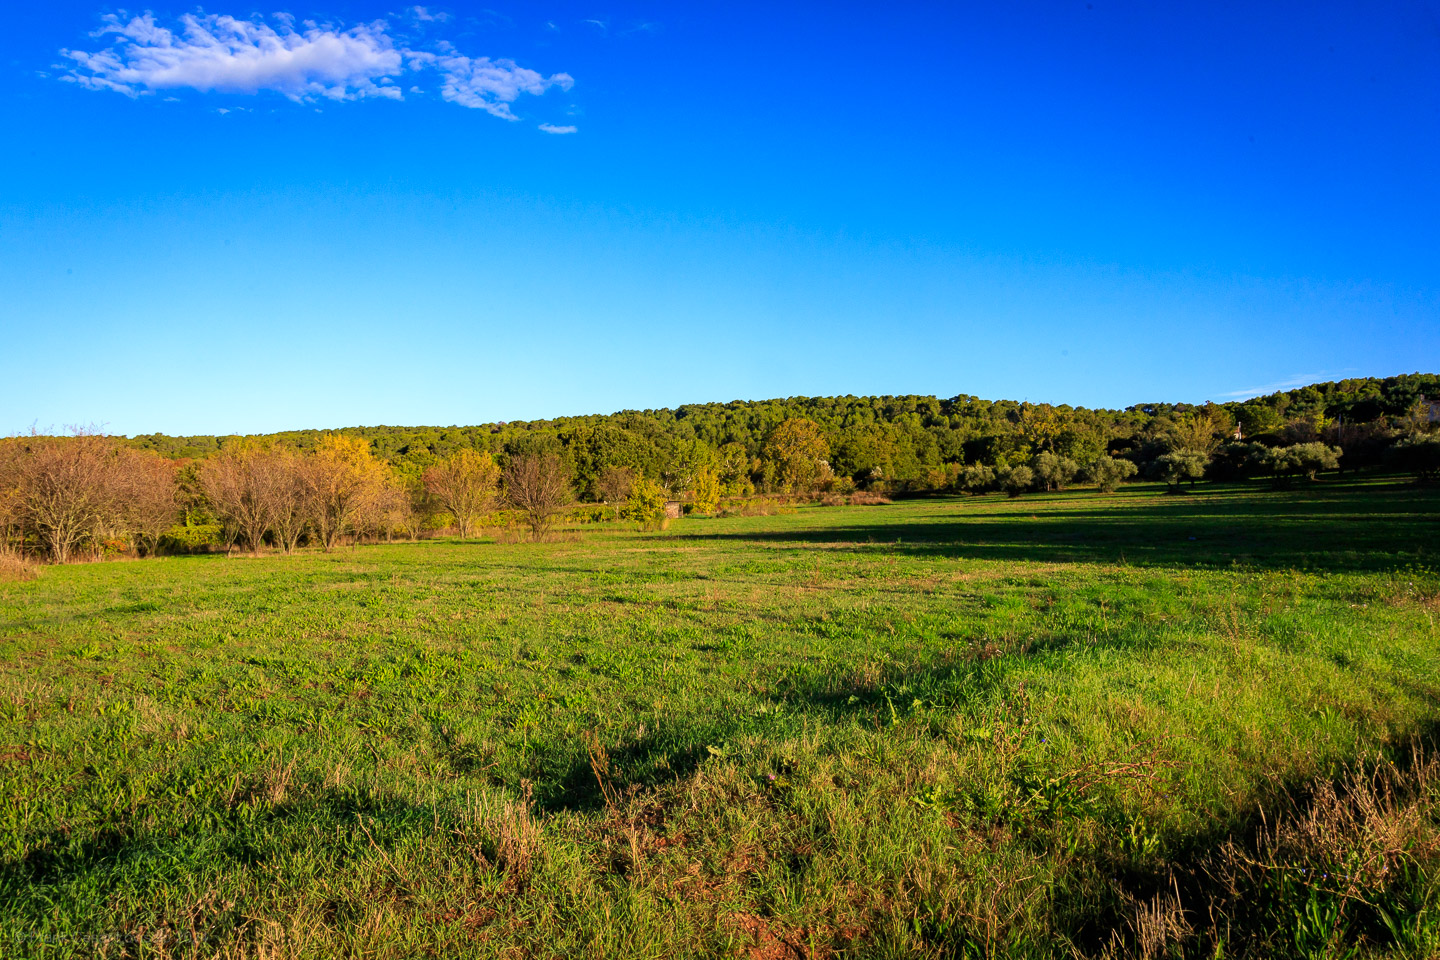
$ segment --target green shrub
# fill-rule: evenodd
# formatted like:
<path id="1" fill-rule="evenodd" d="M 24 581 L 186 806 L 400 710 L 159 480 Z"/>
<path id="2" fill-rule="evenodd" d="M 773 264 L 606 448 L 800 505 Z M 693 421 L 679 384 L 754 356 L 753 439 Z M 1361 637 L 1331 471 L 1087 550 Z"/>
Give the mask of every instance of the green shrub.
<path id="1" fill-rule="evenodd" d="M 224 543 L 223 528 L 219 523 L 211 524 L 178 524 L 165 531 L 159 538 L 159 546 L 162 551 L 172 553 L 199 553 L 222 547 Z"/>
<path id="2" fill-rule="evenodd" d="M 665 506 L 667 499 L 665 491 L 653 480 L 642 477 L 634 482 L 629 498 L 622 511 L 622 517 L 637 522 L 642 529 L 650 530 L 662 529 L 666 521 Z"/>

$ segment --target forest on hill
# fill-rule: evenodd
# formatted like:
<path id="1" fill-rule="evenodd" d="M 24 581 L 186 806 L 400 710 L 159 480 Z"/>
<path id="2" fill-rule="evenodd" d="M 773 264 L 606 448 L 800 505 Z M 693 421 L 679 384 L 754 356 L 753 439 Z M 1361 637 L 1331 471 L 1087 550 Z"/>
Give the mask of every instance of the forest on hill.
<path id="1" fill-rule="evenodd" d="M 1440 401 L 1440 375 L 1416 373 L 1382 378 L 1360 378 L 1314 384 L 1251 399 L 1215 404 L 1142 403 L 1116 410 L 984 399 L 968 395 L 793 398 L 684 405 L 680 407 L 458 427 L 366 427 L 282 432 L 258 439 L 309 451 L 330 433 L 365 438 L 374 455 L 416 483 L 427 468 L 467 449 L 503 457 L 519 450 L 552 449 L 568 463 L 581 499 L 603 500 L 599 485 L 606 467 L 620 467 L 661 482 L 677 494 L 698 468 L 713 467 L 732 494 L 776 487 L 774 458 L 766 458 L 766 443 L 782 423 L 803 418 L 818 426 L 830 472 L 861 487 L 882 486 L 895 493 L 963 487 L 965 465 L 1005 472 L 1048 452 L 1081 468 L 1105 455 L 1132 463 L 1140 476 L 1156 476 L 1165 455 L 1192 451 L 1212 460 L 1239 427 L 1245 441 L 1270 448 L 1320 441 L 1341 451 L 1344 468 L 1380 465 L 1387 447 L 1405 430 L 1399 421 L 1428 418 L 1425 399 Z M 174 437 L 156 434 L 133 437 L 131 444 L 177 459 L 201 459 L 242 438 L 219 436 Z M 1205 468 L 1243 473 L 1244 463 L 1233 454 Z M 970 477 L 973 488 L 982 488 L 987 476 L 982 469 Z"/>

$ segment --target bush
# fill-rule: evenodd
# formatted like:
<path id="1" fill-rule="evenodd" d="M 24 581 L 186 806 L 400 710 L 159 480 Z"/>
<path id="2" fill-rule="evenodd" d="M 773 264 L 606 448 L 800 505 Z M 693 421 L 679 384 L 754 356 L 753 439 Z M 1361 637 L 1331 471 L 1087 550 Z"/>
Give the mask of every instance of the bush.
<path id="1" fill-rule="evenodd" d="M 575 521 L 584 524 L 602 523 L 615 519 L 617 510 L 605 504 L 588 504 L 573 509 L 570 515 Z"/>
<path id="2" fill-rule="evenodd" d="M 665 506 L 667 501 L 666 493 L 655 481 L 642 477 L 633 482 L 629 498 L 621 512 L 623 518 L 637 522 L 643 530 L 664 529 L 666 518 Z"/>
<path id="3" fill-rule="evenodd" d="M 34 579 L 38 574 L 38 569 L 36 565 L 28 561 L 22 556 L 0 545 L 0 582 L 11 581 L 26 581 Z"/>
<path id="4" fill-rule="evenodd" d="M 1138 471 L 1134 463 L 1125 459 L 1119 459 L 1107 456 L 1100 456 L 1086 465 L 1085 476 L 1091 482 L 1097 485 L 1100 491 L 1108 493 L 1116 490 L 1121 482 L 1136 475 Z"/>
<path id="5" fill-rule="evenodd" d="M 159 539 L 160 548 L 171 553 L 200 553 L 223 547 L 225 543 L 223 528 L 219 523 L 213 524 L 177 524 L 166 530 Z"/>

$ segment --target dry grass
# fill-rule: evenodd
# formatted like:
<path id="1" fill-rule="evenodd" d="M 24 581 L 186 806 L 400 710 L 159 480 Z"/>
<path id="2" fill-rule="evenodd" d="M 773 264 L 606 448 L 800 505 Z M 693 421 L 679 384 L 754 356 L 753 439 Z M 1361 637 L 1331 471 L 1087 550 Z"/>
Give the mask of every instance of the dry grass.
<path id="1" fill-rule="evenodd" d="M 34 580 L 38 575 L 39 569 L 37 565 L 27 560 L 20 555 L 7 549 L 0 549 L 0 581 L 16 582 Z"/>

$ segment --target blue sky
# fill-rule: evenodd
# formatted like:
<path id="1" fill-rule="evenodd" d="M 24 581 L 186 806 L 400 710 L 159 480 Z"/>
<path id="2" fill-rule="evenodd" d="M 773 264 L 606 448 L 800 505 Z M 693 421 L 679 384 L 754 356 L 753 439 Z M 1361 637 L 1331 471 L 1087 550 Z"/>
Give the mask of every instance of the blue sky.
<path id="1" fill-rule="evenodd" d="M 224 433 L 363 424 L 454 424 L 791 395 L 926 393 L 1116 406 L 1146 401 L 1223 399 L 1310 380 L 1440 369 L 1440 8 L 1435 4 L 1080 3 L 1035 4 L 607 4 L 231 6 L 114 7 L 61 1 L 11 10 L 0 43 L 0 370 L 0 433 L 92 422 L 116 432 Z"/>

